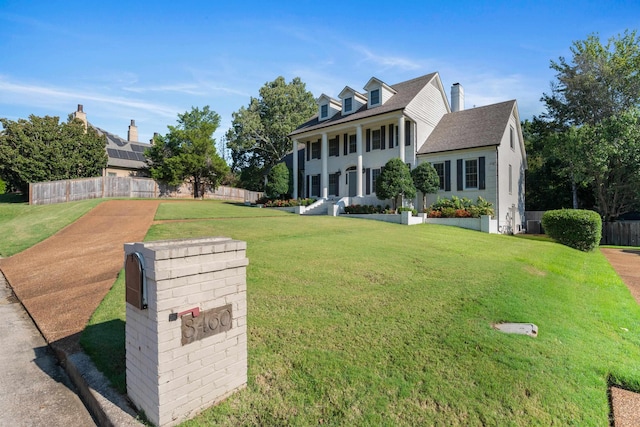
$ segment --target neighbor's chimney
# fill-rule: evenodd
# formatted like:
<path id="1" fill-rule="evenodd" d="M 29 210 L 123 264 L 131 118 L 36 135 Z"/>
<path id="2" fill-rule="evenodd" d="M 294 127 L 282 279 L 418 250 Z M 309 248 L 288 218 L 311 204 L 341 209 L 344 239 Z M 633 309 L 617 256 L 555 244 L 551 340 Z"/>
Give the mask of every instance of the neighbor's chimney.
<path id="1" fill-rule="evenodd" d="M 154 137 L 150 139 L 150 144 L 153 145 L 155 140 L 155 139 L 159 134 L 158 132 L 154 132 L 153 136 Z"/>
<path id="2" fill-rule="evenodd" d="M 76 118 L 80 120 L 84 123 L 85 130 L 86 132 L 87 126 L 87 122 L 86 113 L 83 112 L 83 106 L 82 104 L 78 104 L 77 111 L 73 113 L 73 116 L 75 120 Z"/>
<path id="3" fill-rule="evenodd" d="M 464 110 L 464 92 L 463 87 L 458 83 L 454 83 L 451 88 L 451 108 L 452 112 L 455 112 Z"/>
<path id="4" fill-rule="evenodd" d="M 131 123 L 128 129 L 128 141 L 138 142 L 138 130 L 136 125 L 135 124 L 135 120 L 131 120 Z"/>

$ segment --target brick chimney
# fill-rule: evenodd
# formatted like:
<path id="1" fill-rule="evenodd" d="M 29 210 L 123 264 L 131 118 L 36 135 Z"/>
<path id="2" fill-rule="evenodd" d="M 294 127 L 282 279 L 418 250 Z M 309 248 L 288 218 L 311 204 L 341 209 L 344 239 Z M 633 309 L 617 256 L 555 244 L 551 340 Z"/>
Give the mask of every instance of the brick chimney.
<path id="1" fill-rule="evenodd" d="M 131 120 L 131 124 L 129 125 L 128 132 L 128 141 L 137 142 L 138 142 L 138 130 L 136 125 L 135 124 L 135 120 Z"/>
<path id="2" fill-rule="evenodd" d="M 83 106 L 82 104 L 78 104 L 77 109 L 77 111 L 73 113 L 73 118 L 81 120 L 84 124 L 85 130 L 86 131 L 88 123 L 87 121 L 86 114 L 83 110 Z"/>
<path id="3" fill-rule="evenodd" d="M 454 83 L 451 88 L 451 112 L 455 112 L 464 110 L 464 92 L 463 87 L 458 83 Z"/>
<path id="4" fill-rule="evenodd" d="M 153 145 L 156 137 L 160 135 L 159 134 L 158 132 L 154 132 L 153 136 L 154 137 L 150 139 L 150 144 Z"/>

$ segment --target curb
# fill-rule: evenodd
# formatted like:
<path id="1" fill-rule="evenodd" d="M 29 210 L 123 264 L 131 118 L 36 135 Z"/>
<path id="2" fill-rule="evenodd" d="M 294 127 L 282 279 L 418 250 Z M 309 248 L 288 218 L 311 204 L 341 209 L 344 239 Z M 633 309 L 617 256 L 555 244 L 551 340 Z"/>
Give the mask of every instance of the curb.
<path id="1" fill-rule="evenodd" d="M 125 398 L 109 385 L 108 380 L 95 366 L 89 357 L 85 353 L 80 352 L 69 355 L 58 347 L 50 345 L 53 349 L 56 356 L 76 387 L 83 402 L 99 426 L 110 427 L 139 427 L 143 424 L 138 420 L 136 412 Z"/>

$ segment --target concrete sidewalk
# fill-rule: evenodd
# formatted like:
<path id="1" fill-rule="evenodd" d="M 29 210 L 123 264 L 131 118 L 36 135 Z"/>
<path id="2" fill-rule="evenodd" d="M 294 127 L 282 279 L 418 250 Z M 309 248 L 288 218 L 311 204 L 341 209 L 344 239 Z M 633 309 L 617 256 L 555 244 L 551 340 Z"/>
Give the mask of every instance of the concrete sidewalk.
<path id="1" fill-rule="evenodd" d="M 64 370 L 60 367 L 54 355 L 22 306 L 13 295 L 0 273 L 0 316 L 3 320 L 0 324 L 0 334 L 3 343 L 0 347 L 0 418 L 0 426 L 56 426 L 83 427 L 96 424 L 78 396 L 75 389 Z"/>

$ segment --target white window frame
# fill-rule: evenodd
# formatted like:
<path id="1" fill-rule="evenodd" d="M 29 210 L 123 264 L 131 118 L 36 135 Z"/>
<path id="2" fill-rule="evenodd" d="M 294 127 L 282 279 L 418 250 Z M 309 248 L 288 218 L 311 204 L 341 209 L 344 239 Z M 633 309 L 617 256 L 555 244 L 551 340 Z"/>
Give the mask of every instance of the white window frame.
<path id="1" fill-rule="evenodd" d="M 370 91 L 370 105 L 373 106 L 379 105 L 381 102 L 381 89 L 379 88 L 377 88 Z M 377 101 L 375 103 L 374 100 L 374 95 L 375 93 L 377 97 Z"/>
<path id="2" fill-rule="evenodd" d="M 324 104 L 320 106 L 320 118 L 323 119 L 327 118 L 328 116 L 328 112 L 329 108 L 328 104 Z"/>
<path id="3" fill-rule="evenodd" d="M 379 129 L 373 129 L 371 133 L 371 148 L 372 150 L 381 149 L 381 130 Z"/>
<path id="4" fill-rule="evenodd" d="M 464 182 L 464 189 L 479 189 L 479 158 L 474 158 L 472 159 L 466 159 L 463 161 L 464 169 L 464 176 L 463 174 Z M 468 170 L 470 166 L 469 162 L 475 162 L 475 172 Z M 468 185 L 469 181 L 475 174 L 475 185 Z"/>
<path id="5" fill-rule="evenodd" d="M 347 112 L 351 112 L 353 108 L 353 97 L 349 97 L 344 99 L 344 111 Z"/>

